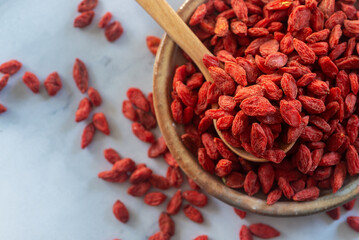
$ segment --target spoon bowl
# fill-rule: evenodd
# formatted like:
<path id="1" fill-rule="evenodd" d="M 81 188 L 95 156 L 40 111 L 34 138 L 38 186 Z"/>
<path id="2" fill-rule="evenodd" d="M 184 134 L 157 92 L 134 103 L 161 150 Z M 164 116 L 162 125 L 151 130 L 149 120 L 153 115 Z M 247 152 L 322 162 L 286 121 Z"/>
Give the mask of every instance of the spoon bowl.
<path id="1" fill-rule="evenodd" d="M 196 36 L 186 24 L 168 4 L 165 0 L 136 0 L 151 16 L 167 33 L 189 56 L 197 66 L 203 75 L 206 81 L 213 82 L 213 80 L 202 60 L 204 55 L 208 55 L 213 56 L 213 55 Z M 249 161 L 258 162 L 267 162 L 268 160 L 256 157 L 243 149 L 233 147 L 223 136 L 220 130 L 217 129 L 216 124 L 216 120 L 213 120 L 215 128 L 219 136 L 226 145 L 237 155 Z M 280 148 L 286 153 L 292 148 L 295 142 L 288 144 L 280 143 Z M 215 108 L 213 104 L 211 108 Z"/>

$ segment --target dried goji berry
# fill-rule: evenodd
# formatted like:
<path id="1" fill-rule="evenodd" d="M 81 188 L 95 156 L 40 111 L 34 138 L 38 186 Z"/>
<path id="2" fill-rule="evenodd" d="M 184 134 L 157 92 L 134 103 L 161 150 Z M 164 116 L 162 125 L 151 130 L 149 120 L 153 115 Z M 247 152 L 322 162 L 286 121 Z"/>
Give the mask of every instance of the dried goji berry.
<path id="1" fill-rule="evenodd" d="M 98 2 L 98 0 L 84 0 L 80 2 L 78 6 L 78 12 L 84 12 L 92 10 L 97 6 Z"/>
<path id="2" fill-rule="evenodd" d="M 120 183 L 125 182 L 128 178 L 128 177 L 127 173 L 122 172 L 118 172 L 110 170 L 111 171 L 104 171 L 99 173 L 98 176 L 100 178 L 106 181 L 111 182 L 115 182 Z"/>
<path id="3" fill-rule="evenodd" d="M 274 228 L 268 225 L 261 223 L 257 223 L 255 224 L 251 224 L 249 227 L 250 232 L 254 235 L 261 238 L 266 238 L 266 239 L 275 237 L 280 236 L 280 232 L 278 231 Z"/>
<path id="4" fill-rule="evenodd" d="M 0 72 L 4 74 L 7 74 L 12 75 L 16 73 L 21 69 L 22 65 L 19 61 L 15 60 L 11 60 L 1 64 L 0 67 Z"/>
<path id="5" fill-rule="evenodd" d="M 45 88 L 47 91 L 49 96 L 55 96 L 57 93 L 62 87 L 62 82 L 60 77 L 58 73 L 56 72 L 52 72 L 54 73 L 49 74 L 47 78 L 45 79 L 44 84 Z M 1 83 L 1 79 L 0 81 Z"/>
<path id="6" fill-rule="evenodd" d="M 347 218 L 347 222 L 350 227 L 354 230 L 358 232 L 359 232 L 359 217 L 355 216 L 350 216 Z"/>
<path id="7" fill-rule="evenodd" d="M 161 41 L 161 39 L 155 36 L 147 36 L 146 39 L 146 43 L 148 48 L 153 55 L 156 55 L 157 53 L 157 51 Z"/>
<path id="8" fill-rule="evenodd" d="M 81 147 L 82 149 L 86 148 L 92 141 L 95 133 L 95 127 L 93 123 L 89 123 L 84 129 L 83 134 L 82 132 Z"/>
<path id="9" fill-rule="evenodd" d="M 325 213 L 334 220 L 338 220 L 340 217 L 340 208 L 335 208 L 327 212 Z"/>
<path id="10" fill-rule="evenodd" d="M 111 134 L 110 133 L 110 131 L 106 117 L 103 113 L 99 112 L 101 113 L 95 113 L 92 118 L 94 126 L 96 127 L 96 129 L 102 132 L 107 135 Z"/>
<path id="11" fill-rule="evenodd" d="M 109 42 L 113 42 L 115 41 L 122 36 L 123 32 L 124 31 L 122 26 L 120 22 L 118 21 L 114 21 L 106 27 L 105 31 L 105 35 L 107 39 Z"/>
<path id="12" fill-rule="evenodd" d="M 194 207 L 190 205 L 186 205 L 183 210 L 184 210 L 184 214 L 191 220 L 198 223 L 202 223 L 203 221 L 203 217 L 200 211 L 195 208 Z"/>
<path id="13" fill-rule="evenodd" d="M 40 87 L 40 82 L 36 75 L 30 72 L 25 72 L 25 73 L 22 78 L 26 86 L 34 93 L 39 93 Z"/>
<path id="14" fill-rule="evenodd" d="M 167 206 L 167 210 L 166 210 L 168 214 L 173 215 L 177 214 L 180 209 L 182 202 L 182 197 L 181 190 L 177 190 L 177 191 L 173 196 L 169 202 Z"/>
<path id="15" fill-rule="evenodd" d="M 352 210 L 354 207 L 356 200 L 357 199 L 354 199 L 344 204 L 343 207 L 348 211 Z"/>
<path id="16" fill-rule="evenodd" d="M 113 212 L 115 216 L 119 221 L 123 223 L 127 223 L 129 219 L 129 213 L 124 203 L 119 200 L 118 200 L 114 203 L 113 208 Z"/>
<path id="17" fill-rule="evenodd" d="M 151 188 L 151 184 L 148 182 L 141 182 L 137 184 L 135 184 L 130 186 L 127 191 L 129 195 L 133 196 L 134 197 L 138 197 L 142 196 Z"/>
<path id="18" fill-rule="evenodd" d="M 94 11 L 85 11 L 75 18 L 74 21 L 73 26 L 77 28 L 83 28 L 91 24 L 94 16 L 95 15 Z"/>
<path id="19" fill-rule="evenodd" d="M 112 148 L 109 148 L 104 150 L 104 156 L 106 160 L 112 164 L 113 164 L 121 159 L 121 158 L 118 152 Z"/>
<path id="20" fill-rule="evenodd" d="M 144 198 L 144 202 L 148 205 L 153 206 L 157 206 L 161 204 L 166 200 L 167 196 L 164 194 L 160 192 L 150 192 L 152 193 L 147 193 Z"/>
<path id="21" fill-rule="evenodd" d="M 207 13 L 207 9 L 206 4 L 201 4 L 201 5 L 197 7 L 194 13 L 193 13 L 189 22 L 189 25 L 192 26 L 199 24 L 204 18 Z"/>
<path id="22" fill-rule="evenodd" d="M 293 200 L 296 201 L 309 201 L 317 199 L 319 196 L 319 190 L 318 188 L 314 186 L 315 187 L 309 187 L 305 189 L 301 190 L 303 191 L 298 192 L 293 196 Z"/>
<path id="23" fill-rule="evenodd" d="M 244 185 L 244 189 L 246 193 L 250 196 L 251 196 L 258 192 L 260 188 L 260 186 L 257 175 L 254 171 L 249 171 L 245 178 Z"/>
<path id="24" fill-rule="evenodd" d="M 88 90 L 88 95 L 91 101 L 94 106 L 100 106 L 102 102 L 102 100 L 101 96 L 97 90 L 92 87 L 91 86 Z"/>
<path id="25" fill-rule="evenodd" d="M 102 17 L 99 22 L 98 25 L 99 28 L 104 28 L 108 25 L 112 18 L 112 13 L 110 12 L 106 12 Z"/>
<path id="26" fill-rule="evenodd" d="M 85 93 L 87 91 L 88 87 L 88 72 L 86 66 L 80 59 L 76 58 L 73 68 L 73 77 L 76 84 L 81 93 Z"/>
<path id="27" fill-rule="evenodd" d="M 155 174 L 152 173 L 152 174 L 149 179 L 149 181 L 153 187 L 158 189 L 165 190 L 169 188 L 170 186 L 168 179 L 165 178 L 165 177 Z"/>
<path id="28" fill-rule="evenodd" d="M 240 240 L 253 240 L 253 239 L 252 235 L 250 231 L 246 225 L 242 225 L 241 230 L 240 228 L 239 236 Z"/>

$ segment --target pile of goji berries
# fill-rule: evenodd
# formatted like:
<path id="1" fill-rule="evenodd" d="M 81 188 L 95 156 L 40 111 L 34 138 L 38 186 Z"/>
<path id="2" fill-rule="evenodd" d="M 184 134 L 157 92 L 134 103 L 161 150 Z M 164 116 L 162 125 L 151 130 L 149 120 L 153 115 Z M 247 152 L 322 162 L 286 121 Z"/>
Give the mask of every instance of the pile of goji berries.
<path id="1" fill-rule="evenodd" d="M 88 26 L 92 23 L 95 14 L 94 10 L 98 4 L 98 0 L 84 0 L 79 3 L 77 11 L 81 13 L 81 14 L 74 19 L 74 21 L 73 26 L 77 28 L 84 28 Z M 109 42 L 113 42 L 120 38 L 123 33 L 123 28 L 120 22 L 118 21 L 114 21 L 110 23 L 112 16 L 111 12 L 106 12 L 102 17 L 99 22 L 98 25 L 99 28 L 105 28 L 105 35 L 107 39 Z"/>
<path id="2" fill-rule="evenodd" d="M 205 55 L 203 60 L 214 82 L 205 82 L 202 75 L 192 66 L 189 57 L 187 64 L 177 67 L 173 79 L 172 102 L 171 107 L 173 118 L 177 123 L 184 124 L 186 133 L 181 136 L 183 141 L 198 158 L 199 164 L 207 171 L 221 177 L 226 185 L 235 189 L 242 189 L 251 196 L 262 190 L 267 196 L 267 204 L 272 205 L 284 195 L 287 200 L 302 201 L 313 200 L 319 197 L 320 189 L 332 189 L 333 193 L 342 187 L 348 172 L 351 177 L 359 172 L 359 141 L 358 137 L 359 123 L 357 105 L 359 57 L 359 46 L 356 42 L 359 32 L 359 15 L 354 5 L 355 1 L 345 1 L 323 0 L 319 3 L 315 0 L 290 1 L 286 0 L 265 1 L 257 0 L 210 0 L 198 7 L 190 19 L 189 24 L 194 32 L 212 52 L 215 56 Z M 255 164 L 240 158 L 231 151 L 218 136 L 214 128 L 214 119 L 216 126 L 222 133 L 225 140 L 235 147 L 240 147 L 258 157 L 267 159 L 269 163 Z M 280 147 L 280 143 L 292 143 L 297 142 L 287 155 Z M 219 108 L 213 110 L 211 104 L 218 104 Z"/>

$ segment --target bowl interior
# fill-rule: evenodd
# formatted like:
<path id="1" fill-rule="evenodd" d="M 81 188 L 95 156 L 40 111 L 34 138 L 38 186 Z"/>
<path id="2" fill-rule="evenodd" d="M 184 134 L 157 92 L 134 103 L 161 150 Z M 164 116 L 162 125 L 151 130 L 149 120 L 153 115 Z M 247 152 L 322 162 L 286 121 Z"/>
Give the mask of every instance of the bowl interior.
<path id="1" fill-rule="evenodd" d="M 170 94 L 172 86 L 172 78 L 174 74 L 175 66 L 185 62 L 180 50 L 174 42 L 170 39 L 168 35 L 164 35 L 155 60 L 153 81 L 154 102 L 158 124 L 171 152 L 184 172 L 191 178 L 205 191 L 209 194 L 233 206 L 241 209 L 259 214 L 275 216 L 297 216 L 308 215 L 328 210 L 353 199 L 359 192 L 359 178 L 358 176 L 347 179 L 343 187 L 337 193 L 325 192 L 321 191 L 321 195 L 317 200 L 304 202 L 280 201 L 271 206 L 268 206 L 264 195 L 258 194 L 251 197 L 242 192 L 234 190 L 226 186 L 219 178 L 204 171 L 198 163 L 196 158 L 183 144 L 180 137 L 183 132 L 183 127 L 177 124 L 173 121 L 170 108 L 171 102 Z M 205 2 L 205 0 L 187 0 L 181 7 L 178 12 L 181 18 L 187 22 L 197 6 Z"/>

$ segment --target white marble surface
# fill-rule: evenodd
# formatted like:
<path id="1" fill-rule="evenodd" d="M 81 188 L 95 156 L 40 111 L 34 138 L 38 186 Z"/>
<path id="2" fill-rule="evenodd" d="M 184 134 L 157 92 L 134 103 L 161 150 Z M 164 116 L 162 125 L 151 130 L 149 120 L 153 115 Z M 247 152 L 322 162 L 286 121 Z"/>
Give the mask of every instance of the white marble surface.
<path id="1" fill-rule="evenodd" d="M 131 86 L 141 87 L 146 93 L 151 91 L 152 67 L 155 57 L 146 49 L 145 39 L 146 35 L 162 35 L 163 31 L 155 23 L 133 0 L 101 1 L 96 10 L 95 24 L 106 11 L 113 11 L 114 18 L 122 22 L 125 32 L 119 40 L 112 44 L 107 42 L 102 31 L 94 24 L 82 30 L 72 28 L 72 24 L 78 1 L 62 0 L 0 0 L 0 62 L 15 58 L 21 61 L 24 65 L 20 72 L 13 76 L 5 90 L 0 93 L 0 102 L 8 106 L 8 112 L 0 116 L 0 239 L 13 240 L 29 239 L 34 240 L 110 240 L 114 238 L 125 240 L 143 240 L 158 230 L 157 221 L 160 211 L 165 208 L 167 202 L 159 207 L 150 207 L 144 204 L 141 198 L 133 198 L 125 194 L 129 184 L 115 185 L 97 179 L 97 172 L 111 168 L 102 155 L 103 148 L 115 147 L 122 155 L 147 164 L 160 174 L 165 174 L 166 164 L 161 160 L 147 159 L 147 145 L 138 141 L 131 133 L 129 121 L 122 116 L 121 103 L 125 96 L 126 89 Z M 345 218 L 350 214 L 359 214 L 359 205 L 349 214 L 342 209 L 343 217 L 338 221 L 333 221 L 324 214 L 306 217 L 280 219 L 249 214 L 245 220 L 240 220 L 234 213 L 232 208 L 210 197 L 209 205 L 202 211 L 206 222 L 200 225 L 191 222 L 181 213 L 174 217 L 176 224 L 176 234 L 174 240 L 189 240 L 201 234 L 208 234 L 211 240 L 218 239 L 239 239 L 238 234 L 241 224 L 260 222 L 269 223 L 283 232 L 279 239 L 352 239 L 359 238 L 345 223 Z M 85 150 L 80 150 L 80 137 L 85 123 L 75 124 L 74 115 L 79 100 L 83 97 L 76 88 L 72 79 L 72 65 L 76 57 L 81 58 L 88 66 L 91 85 L 98 88 L 104 99 L 103 105 L 95 110 L 107 113 L 112 132 L 110 138 L 97 133 L 91 146 Z M 33 94 L 22 84 L 21 77 L 25 71 L 33 71 L 43 81 L 48 74 L 55 70 L 59 72 L 65 85 L 57 97 L 49 98 L 43 88 L 38 96 Z M 117 221 L 112 214 L 112 205 L 116 199 L 120 199 L 127 204 L 131 217 L 129 223 L 125 225 Z M 172 7 L 178 8 L 182 0 L 170 0 Z M 170 190 L 165 193 L 170 197 L 175 190 Z"/>

